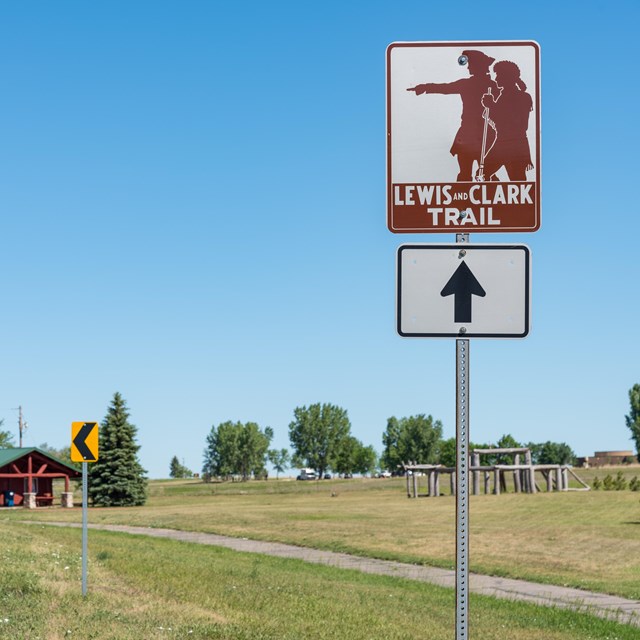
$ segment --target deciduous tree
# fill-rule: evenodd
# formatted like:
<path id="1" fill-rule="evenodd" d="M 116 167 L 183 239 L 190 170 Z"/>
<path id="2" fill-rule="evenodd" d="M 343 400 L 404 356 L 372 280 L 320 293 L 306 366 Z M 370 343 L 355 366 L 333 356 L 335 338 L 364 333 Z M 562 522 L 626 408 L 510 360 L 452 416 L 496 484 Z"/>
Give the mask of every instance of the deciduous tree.
<path id="1" fill-rule="evenodd" d="M 14 438 L 13 434 L 9 431 L 0 430 L 0 448 L 15 448 Z M 0 426 L 1 428 L 5 420 L 0 420 Z"/>
<path id="2" fill-rule="evenodd" d="M 284 472 L 285 469 L 289 468 L 290 462 L 290 456 L 288 451 L 285 447 L 281 449 L 269 449 L 267 453 L 268 460 L 275 470 L 277 475 L 276 478 L 278 479 L 280 473 Z"/>
<path id="3" fill-rule="evenodd" d="M 58 449 L 49 445 L 45 441 L 45 443 L 40 444 L 38 448 L 48 453 L 59 460 L 70 466 L 80 469 L 82 464 L 71 461 L 70 446 L 63 447 Z"/>
<path id="4" fill-rule="evenodd" d="M 321 478 L 327 469 L 334 466 L 344 439 L 349 436 L 351 427 L 346 410 L 334 405 L 317 403 L 309 406 L 297 407 L 294 411 L 294 419 L 289 426 L 289 437 L 297 461 L 301 461 L 306 466 L 314 469 Z"/>
<path id="5" fill-rule="evenodd" d="M 204 453 L 203 473 L 205 478 L 218 477 L 228 477 L 234 475 L 241 475 L 244 481 L 252 477 L 260 477 L 266 474 L 265 468 L 267 451 L 274 432 L 268 427 L 262 432 L 258 425 L 252 422 L 245 423 L 228 421 L 217 426 L 213 426 L 207 438 L 207 446 Z"/>
<path id="6" fill-rule="evenodd" d="M 576 456 L 571 447 L 565 443 L 560 443 L 549 441 L 542 443 L 529 443 L 526 445 L 531 451 L 533 464 L 556 464 L 560 465 L 575 464 Z"/>
<path id="7" fill-rule="evenodd" d="M 415 416 L 406 417 L 399 419 L 392 417 L 388 419 L 387 429 L 383 435 L 384 450 L 381 458 L 383 465 L 392 471 L 396 469 L 399 464 L 406 462 L 414 462 L 424 464 L 431 464 L 437 462 L 439 455 L 439 450 L 442 437 L 442 423 L 438 420 L 434 421 L 433 417 L 420 414 Z"/>

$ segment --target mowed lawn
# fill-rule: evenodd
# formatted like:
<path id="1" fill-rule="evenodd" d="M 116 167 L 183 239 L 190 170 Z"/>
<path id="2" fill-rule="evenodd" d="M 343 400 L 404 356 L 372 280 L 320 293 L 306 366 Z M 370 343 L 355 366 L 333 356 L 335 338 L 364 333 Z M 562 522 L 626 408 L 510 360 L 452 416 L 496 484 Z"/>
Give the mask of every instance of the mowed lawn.
<path id="1" fill-rule="evenodd" d="M 89 540 L 88 596 L 81 596 L 81 531 L 12 521 L 0 516 L 3 566 L 0 581 L 0 637 L 4 640 L 146 640 L 169 638 L 208 640 L 406 640 L 448 640 L 454 636 L 454 591 L 416 582 L 309 564 L 305 562 L 237 552 L 208 546 L 91 530 Z M 470 597 L 469 634 L 476 640 L 638 640 L 638 628 L 596 618 L 591 615 L 478 596 Z"/>
<path id="2" fill-rule="evenodd" d="M 90 509 L 90 522 L 128 524 L 208 532 L 287 543 L 450 568 L 454 566 L 455 528 L 454 524 L 455 500 L 451 497 L 407 499 L 403 480 L 356 479 L 349 481 L 294 482 L 286 480 L 244 483 L 206 484 L 196 481 L 152 482 L 150 501 L 142 508 Z M 628 491 L 604 491 L 472 496 L 470 503 L 470 558 L 472 571 L 576 587 L 640 599 L 640 493 Z M 45 509 L 30 513 L 21 510 L 7 515 L 12 518 L 80 521 L 80 510 Z"/>

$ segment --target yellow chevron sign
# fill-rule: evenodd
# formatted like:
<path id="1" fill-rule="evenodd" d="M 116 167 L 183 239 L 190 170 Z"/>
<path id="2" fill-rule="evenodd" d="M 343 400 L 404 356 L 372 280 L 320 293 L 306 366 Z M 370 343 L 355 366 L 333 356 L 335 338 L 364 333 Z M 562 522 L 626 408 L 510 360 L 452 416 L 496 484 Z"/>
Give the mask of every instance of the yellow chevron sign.
<path id="1" fill-rule="evenodd" d="M 98 459 L 98 422 L 73 422 L 71 429 L 71 438 L 70 457 L 73 462 L 96 462 Z"/>

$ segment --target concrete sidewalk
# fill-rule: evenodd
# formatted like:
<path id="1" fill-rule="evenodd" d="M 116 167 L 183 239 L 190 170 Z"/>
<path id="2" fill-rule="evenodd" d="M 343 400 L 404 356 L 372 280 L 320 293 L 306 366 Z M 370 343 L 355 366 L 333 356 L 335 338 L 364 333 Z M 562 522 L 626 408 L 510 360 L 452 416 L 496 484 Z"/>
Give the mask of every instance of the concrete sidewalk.
<path id="1" fill-rule="evenodd" d="M 266 542 L 211 534 L 165 529 L 119 525 L 88 525 L 94 529 L 172 539 L 186 542 L 224 547 L 237 551 L 289 558 L 346 569 L 422 581 L 449 588 L 455 588 L 455 571 L 375 559 L 272 542 Z M 640 602 L 618 597 L 571 588 L 534 583 L 521 580 L 487 576 L 472 573 L 469 577 L 470 588 L 473 593 L 488 595 L 500 598 L 530 602 L 539 605 L 579 610 L 604 618 L 613 619 L 626 624 L 640 627 Z M 60 523 L 37 523 L 58 526 L 80 527 L 80 524 Z"/>

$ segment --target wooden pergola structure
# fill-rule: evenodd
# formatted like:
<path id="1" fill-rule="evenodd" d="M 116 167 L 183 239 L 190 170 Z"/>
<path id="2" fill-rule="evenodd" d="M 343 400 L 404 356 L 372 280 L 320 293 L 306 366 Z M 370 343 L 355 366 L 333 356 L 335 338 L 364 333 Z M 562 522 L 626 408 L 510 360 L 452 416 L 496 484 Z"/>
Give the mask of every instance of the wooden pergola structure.
<path id="1" fill-rule="evenodd" d="M 546 491 L 569 491 L 569 473 L 584 487 L 576 490 L 587 490 L 591 488 L 577 476 L 570 466 L 555 464 L 533 465 L 530 448 L 503 448 L 475 449 L 471 451 L 471 463 L 469 467 L 472 495 L 480 495 L 482 477 L 484 494 L 492 493 L 498 495 L 506 490 L 506 476 L 512 473 L 514 492 L 536 493 L 542 490 L 536 481 L 536 472 L 541 473 L 546 485 Z M 403 463 L 406 476 L 407 496 L 417 498 L 419 494 L 419 479 L 421 475 L 428 477 L 428 490 L 425 496 L 436 497 L 440 495 L 440 475 L 449 475 L 450 495 L 456 495 L 456 467 L 446 467 L 442 465 Z M 513 456 L 513 464 L 480 465 L 480 457 L 483 453 L 493 455 L 500 454 Z"/>
<path id="2" fill-rule="evenodd" d="M 62 506 L 73 507 L 72 491 L 70 491 L 70 480 L 81 477 L 80 472 L 71 466 L 61 461 L 42 450 L 34 448 L 16 448 L 0 449 L 0 505 L 7 506 L 12 502 L 14 506 L 22 506 L 29 508 L 53 504 L 53 479 L 63 479 L 65 487 L 61 497 Z"/>

